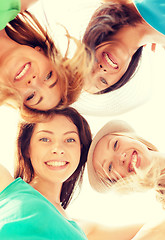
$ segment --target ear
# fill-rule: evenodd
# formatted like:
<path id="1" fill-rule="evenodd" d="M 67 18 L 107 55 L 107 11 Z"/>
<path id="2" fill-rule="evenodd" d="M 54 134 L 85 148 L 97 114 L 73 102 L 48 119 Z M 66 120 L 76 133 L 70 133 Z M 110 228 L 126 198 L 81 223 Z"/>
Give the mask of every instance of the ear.
<path id="1" fill-rule="evenodd" d="M 44 52 L 42 48 L 38 46 L 37 45 L 34 49 L 39 52 L 44 53 Z"/>

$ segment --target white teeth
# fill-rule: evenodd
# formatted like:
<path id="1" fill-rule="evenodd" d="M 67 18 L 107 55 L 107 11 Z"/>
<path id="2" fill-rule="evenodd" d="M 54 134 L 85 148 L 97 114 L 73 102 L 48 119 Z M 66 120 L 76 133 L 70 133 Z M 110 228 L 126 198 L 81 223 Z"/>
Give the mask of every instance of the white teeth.
<path id="1" fill-rule="evenodd" d="M 64 161 L 50 161 L 45 163 L 50 166 L 60 167 L 66 165 L 66 162 Z"/>
<path id="2" fill-rule="evenodd" d="M 105 53 L 104 56 L 109 65 L 113 67 L 114 68 L 118 68 L 118 65 L 117 64 L 112 62 L 112 60 L 107 56 L 109 55 Z"/>
<path id="3" fill-rule="evenodd" d="M 21 78 L 23 76 L 24 76 L 27 71 L 30 67 L 30 63 L 27 63 L 23 69 L 19 74 L 20 75 L 18 75 L 14 78 L 17 79 L 17 80 Z"/>
<path id="4" fill-rule="evenodd" d="M 131 168 L 135 169 L 137 161 L 137 154 L 133 154 L 131 164 Z"/>

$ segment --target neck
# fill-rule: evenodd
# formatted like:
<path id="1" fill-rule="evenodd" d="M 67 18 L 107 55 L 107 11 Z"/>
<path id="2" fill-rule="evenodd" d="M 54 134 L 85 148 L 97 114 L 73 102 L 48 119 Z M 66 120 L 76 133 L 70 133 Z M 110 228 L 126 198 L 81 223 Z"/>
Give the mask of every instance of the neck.
<path id="1" fill-rule="evenodd" d="M 163 45 L 165 45 L 165 35 L 163 35 L 163 34 L 159 32 L 148 24 L 149 23 L 145 22 L 144 21 L 143 28 L 145 28 L 145 32 L 144 37 L 143 37 L 147 45 L 147 43 L 155 43 Z"/>
<path id="2" fill-rule="evenodd" d="M 161 169 L 159 170 L 164 170 L 165 168 L 165 154 L 160 152 L 157 152 L 153 151 L 152 154 L 152 158 L 154 163 L 156 163 L 156 167 L 157 166 Z"/>
<path id="3" fill-rule="evenodd" d="M 18 45 L 18 43 L 14 41 L 9 37 L 8 36 L 5 31 L 4 29 L 0 31 L 0 57 L 2 57 L 4 53 L 5 54 L 9 49 L 10 52 L 10 49 Z"/>
<path id="4" fill-rule="evenodd" d="M 62 183 L 55 183 L 49 182 L 43 179 L 43 180 L 40 179 L 36 177 L 34 177 L 34 178 L 30 183 L 31 186 L 39 192 L 49 201 L 53 204 L 56 208 L 65 218 L 69 219 L 65 211 L 61 205 L 60 200 L 61 191 L 62 187 Z"/>
<path id="5" fill-rule="evenodd" d="M 0 38 L 5 37 L 6 39 L 7 35 L 5 31 L 5 29 L 1 30 L 0 31 Z"/>
<path id="6" fill-rule="evenodd" d="M 57 205 L 61 206 L 60 201 L 60 197 L 62 185 L 62 183 L 55 183 L 44 181 L 43 181 L 40 179 L 36 177 L 34 177 L 34 178 L 30 183 L 30 185 L 38 191 L 54 205 L 56 206 Z"/>
<path id="7" fill-rule="evenodd" d="M 165 45 L 165 36 L 154 29 L 147 23 L 145 22 L 141 22 L 143 23 L 136 24 L 136 26 L 126 26 L 120 29 L 111 39 L 112 40 L 117 40 L 121 42 L 126 48 L 130 54 L 131 55 L 132 55 L 136 52 L 138 48 L 147 44 L 155 43 Z"/>

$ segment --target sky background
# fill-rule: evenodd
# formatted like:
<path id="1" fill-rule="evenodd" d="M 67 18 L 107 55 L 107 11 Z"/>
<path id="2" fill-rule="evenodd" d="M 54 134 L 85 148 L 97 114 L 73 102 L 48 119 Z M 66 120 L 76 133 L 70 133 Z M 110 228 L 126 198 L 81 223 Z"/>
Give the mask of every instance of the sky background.
<path id="1" fill-rule="evenodd" d="M 150 220 L 153 216 L 158 219 L 161 212 L 161 207 L 155 199 L 154 191 L 149 191 L 146 193 L 137 193 L 121 196 L 113 193 L 103 194 L 96 193 L 90 186 L 88 182 L 87 173 L 85 172 L 82 190 L 78 197 L 73 201 L 68 209 L 69 215 L 76 218 L 89 219 L 87 220 L 95 221 L 112 226 L 141 222 Z M 84 115 L 90 125 L 93 135 L 107 122 L 112 119 L 121 119 L 125 120 L 133 126 L 139 135 L 147 139 L 158 147 L 160 151 L 165 152 L 164 148 L 165 144 L 165 109 L 164 105 L 165 101 L 165 81 L 164 77 L 165 69 L 164 65 L 165 59 L 165 51 L 161 46 L 157 46 L 157 50 L 154 54 L 152 65 L 152 78 L 148 81 L 147 77 L 149 73 L 144 72 L 144 85 L 150 83 L 148 87 L 151 92 L 150 96 L 147 101 L 143 104 L 132 110 L 123 114 L 115 116 L 95 116 L 95 117 Z M 42 7 L 44 6 L 45 12 L 53 32 L 56 38 L 60 48 L 65 50 L 66 40 L 63 35 L 64 33 L 56 23 L 61 23 L 68 29 L 70 34 L 78 38 L 81 38 L 87 24 L 94 10 L 101 3 L 97 0 L 74 0 L 70 1 L 66 0 L 61 1 L 53 0 L 45 0 L 32 7 L 31 9 L 40 20 L 43 13 Z M 0 116 L 1 120 L 0 131 L 1 135 L 0 139 L 1 161 L 10 171 L 12 174 L 13 170 L 15 143 L 17 132 L 17 126 L 19 119 L 19 111 L 4 106 L 0 106 Z"/>

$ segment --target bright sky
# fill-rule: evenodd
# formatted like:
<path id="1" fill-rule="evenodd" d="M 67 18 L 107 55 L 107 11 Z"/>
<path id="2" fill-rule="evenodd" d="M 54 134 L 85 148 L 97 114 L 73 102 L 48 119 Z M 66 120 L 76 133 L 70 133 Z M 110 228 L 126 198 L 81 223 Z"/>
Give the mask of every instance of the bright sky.
<path id="1" fill-rule="evenodd" d="M 69 214 L 74 217 L 92 220 L 110 225 L 119 225 L 133 223 L 150 220 L 153 217 L 159 217 L 160 211 L 160 206 L 156 201 L 152 191 L 141 194 L 132 194 L 128 196 L 119 196 L 112 193 L 105 195 L 99 194 L 95 192 L 90 188 L 87 177 L 85 172 L 84 184 L 81 192 L 77 199 L 71 204 L 68 210 Z M 144 104 L 128 112 L 118 116 L 98 117 L 85 116 L 91 127 L 93 135 L 108 121 L 112 119 L 122 119 L 127 121 L 135 128 L 138 133 L 152 142 L 164 153 L 165 120 L 164 107 L 165 98 L 164 89 L 164 73 L 165 51 L 159 46 L 152 63 L 153 77 L 151 80 L 152 87 L 151 96 Z M 76 37 L 81 37 L 88 21 L 93 11 L 99 4 L 99 0 L 74 0 L 70 1 L 66 0 L 61 1 L 53 0 L 44 0 L 43 3 L 48 19 L 51 23 L 51 29 L 55 26 L 54 22 L 58 22 L 62 24 L 69 30 L 70 34 Z M 0 140 L 1 154 L 1 161 L 12 173 L 14 154 L 14 147 L 17 130 L 17 123 L 19 118 L 19 114 L 16 110 L 5 107 L 0 107 L 1 124 L 0 129 L 1 136 Z M 55 36 L 59 38 L 59 45 L 63 47 L 65 44 L 62 39 L 60 34 Z M 33 11 L 40 15 L 40 7 L 38 4 L 33 9 Z M 144 85 L 147 78 L 147 72 L 144 75 Z"/>

